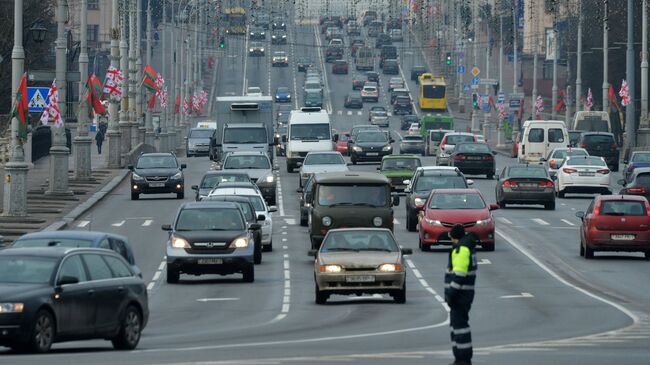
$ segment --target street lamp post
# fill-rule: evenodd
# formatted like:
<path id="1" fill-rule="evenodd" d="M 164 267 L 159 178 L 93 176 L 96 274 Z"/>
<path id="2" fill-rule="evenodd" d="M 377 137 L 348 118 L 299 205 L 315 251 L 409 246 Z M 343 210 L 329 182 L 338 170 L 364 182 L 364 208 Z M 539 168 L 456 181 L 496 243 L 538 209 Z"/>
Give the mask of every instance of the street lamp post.
<path id="1" fill-rule="evenodd" d="M 135 48 L 135 74 L 134 72 L 135 82 L 136 101 L 135 108 L 136 117 L 134 120 L 133 130 L 135 134 L 135 139 L 133 135 L 132 148 L 145 141 L 145 124 L 143 110 L 143 106 L 144 96 L 142 87 L 140 87 L 142 79 L 143 62 L 141 49 L 142 29 L 142 0 L 135 0 L 135 10 L 136 24 L 134 48 Z"/>
<path id="2" fill-rule="evenodd" d="M 121 162 L 121 133 L 119 127 L 122 121 L 118 121 L 118 101 L 111 97 L 108 110 L 109 118 L 109 122 L 107 132 L 108 151 L 109 157 L 108 167 L 114 169 L 120 168 Z M 112 13 L 110 37 L 110 65 L 115 68 L 120 68 L 119 62 L 120 60 L 120 37 L 124 38 L 124 33 L 120 32 L 119 21 L 119 0 L 112 0 Z M 124 103 L 126 99 L 123 94 L 122 101 Z M 121 71 L 124 72 L 124 67 Z"/>
<path id="3" fill-rule="evenodd" d="M 129 108 L 130 130 L 130 136 L 131 140 L 130 144 L 130 148 L 127 153 L 138 145 L 139 139 L 139 130 L 137 108 L 137 103 L 140 99 L 136 96 L 138 93 L 137 86 L 137 75 L 136 62 L 137 58 L 136 47 L 137 37 L 136 21 L 138 0 L 129 0 Z"/>
<path id="4" fill-rule="evenodd" d="M 512 8 L 513 26 L 513 84 L 512 91 L 513 95 L 518 93 L 517 74 L 517 58 L 518 60 L 517 53 L 517 26 L 518 28 L 517 19 L 517 6 L 515 2 Z M 518 132 L 519 124 L 518 120 L 514 120 L 512 131 L 512 137 Z"/>
<path id="5" fill-rule="evenodd" d="M 163 0 L 162 4 L 161 41 L 162 67 L 162 75 L 166 76 L 169 79 L 164 81 L 167 85 L 171 80 L 170 74 L 166 72 L 167 70 L 167 61 L 166 42 L 168 41 L 167 36 L 167 18 L 166 7 L 167 1 Z M 168 107 L 162 107 L 162 111 L 160 119 L 159 148 L 159 152 L 169 152 L 168 141 L 167 123 L 168 113 Z"/>
<path id="6" fill-rule="evenodd" d="M 648 7 L 647 0 L 643 0 L 642 7 L 642 41 L 641 64 L 641 98 L 640 127 L 646 129 L 650 127 L 648 124 L 648 44 Z"/>
<path id="7" fill-rule="evenodd" d="M 147 33 L 146 40 L 147 38 L 146 53 L 146 61 L 147 65 L 151 65 L 152 41 L 152 17 L 151 0 L 147 0 Z M 155 134 L 153 129 L 152 116 L 152 111 L 147 106 L 145 117 L 145 143 L 153 146 L 154 144 Z M 163 52 L 163 60 L 166 56 Z"/>
<path id="8" fill-rule="evenodd" d="M 603 72 L 602 95 L 602 111 L 608 111 L 609 104 L 608 99 L 609 84 L 608 81 L 608 32 L 609 28 L 608 23 L 608 0 L 603 1 L 604 6 L 603 19 Z"/>
<path id="9" fill-rule="evenodd" d="M 553 47 L 552 54 L 553 54 L 552 85 L 552 98 L 551 109 L 552 119 L 555 120 L 557 116 L 557 112 L 555 107 L 557 103 L 558 95 L 557 73 L 558 59 L 558 48 L 557 44 L 558 40 L 557 21 L 557 13 L 558 11 L 554 6 L 553 11 L 553 25 L 552 34 L 553 38 L 551 43 Z"/>
<path id="10" fill-rule="evenodd" d="M 582 110 L 582 104 L 581 100 L 582 96 L 582 80 L 581 76 L 582 74 L 581 70 L 582 66 L 582 29 L 583 25 L 582 0 L 578 0 L 578 19 L 576 59 L 577 62 L 576 67 L 576 96 L 575 100 L 576 112 Z"/>
<path id="11" fill-rule="evenodd" d="M 174 151 L 176 147 L 176 128 L 177 114 L 175 114 L 175 105 L 177 96 L 176 87 L 179 81 L 176 75 L 176 70 L 177 56 L 175 40 L 176 39 L 175 16 L 174 5 L 173 0 L 170 1 L 171 9 L 171 15 L 170 20 L 167 24 L 170 29 L 169 33 L 169 44 L 172 51 L 172 57 L 169 76 L 171 81 L 169 89 L 169 104 L 170 102 L 172 112 L 168 114 L 169 118 L 167 124 L 167 150 Z"/>
<path id="12" fill-rule="evenodd" d="M 91 147 L 92 141 L 88 134 L 88 103 L 83 100 L 86 89 L 85 83 L 88 78 L 88 67 L 87 38 L 87 0 L 81 0 L 80 5 L 80 43 L 79 66 L 80 79 L 79 86 L 79 104 L 80 106 L 77 127 L 77 134 L 74 139 L 75 163 L 75 178 L 78 180 L 91 180 Z"/>
<path id="13" fill-rule="evenodd" d="M 474 0 L 472 8 L 473 28 L 474 32 L 473 41 L 473 66 L 477 68 L 478 44 L 478 1 Z M 478 109 L 472 108 L 471 127 L 471 132 L 475 134 L 479 134 L 478 123 L 478 115 L 479 111 L 482 106 L 478 104 Z M 476 92 L 478 95 L 479 90 L 477 87 Z"/>
<path id="14" fill-rule="evenodd" d="M 627 150 L 636 146 L 636 138 L 635 93 L 635 65 L 634 40 L 634 19 L 633 15 L 634 11 L 634 7 L 633 0 L 627 0 L 627 41 L 626 64 L 626 75 L 628 86 L 630 102 L 626 107 L 625 128 L 627 139 Z"/>

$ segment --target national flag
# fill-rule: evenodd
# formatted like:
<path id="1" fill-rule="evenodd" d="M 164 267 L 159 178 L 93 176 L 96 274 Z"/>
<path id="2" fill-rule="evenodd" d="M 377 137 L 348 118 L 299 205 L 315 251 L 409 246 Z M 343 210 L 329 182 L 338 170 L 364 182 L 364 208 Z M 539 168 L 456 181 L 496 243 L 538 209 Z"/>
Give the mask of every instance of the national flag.
<path id="1" fill-rule="evenodd" d="M 179 113 L 180 101 L 180 95 L 176 95 L 174 111 L 174 114 L 178 114 Z"/>
<path id="2" fill-rule="evenodd" d="M 19 87 L 16 94 L 16 98 L 14 104 L 11 114 L 11 118 L 15 118 L 18 119 L 18 133 L 17 137 L 22 144 L 27 138 L 27 121 L 28 111 L 27 88 L 26 73 L 24 73 L 21 79 Z"/>
<path id="3" fill-rule="evenodd" d="M 158 80 L 158 75 L 153 69 L 150 65 L 147 65 L 144 70 L 144 77 L 142 81 L 142 85 L 148 90 L 153 93 L 157 92 L 158 90 L 158 86 L 156 82 L 157 78 Z"/>
<path id="4" fill-rule="evenodd" d="M 192 112 L 192 99 L 191 95 L 187 95 L 185 98 L 183 106 L 183 114 L 188 115 L 190 115 Z"/>
<path id="5" fill-rule="evenodd" d="M 155 106 L 156 94 L 152 94 L 147 104 L 147 105 L 150 110 L 154 108 Z"/>
<path id="6" fill-rule="evenodd" d="M 557 103 L 554 107 L 555 110 L 558 111 L 562 110 L 563 107 L 565 107 L 565 95 L 564 90 L 560 90 L 559 95 L 560 97 Z"/>
<path id="7" fill-rule="evenodd" d="M 165 85 L 165 81 L 162 75 L 157 75 L 156 83 L 158 87 L 158 89 L 155 94 L 155 95 L 159 100 L 160 104 L 164 109 L 167 105 L 167 90 Z"/>
<path id="8" fill-rule="evenodd" d="M 608 95 L 610 102 L 610 106 L 615 108 L 618 111 L 620 111 L 620 107 L 618 104 L 618 100 L 617 100 L 615 91 L 612 84 L 609 85 Z M 624 107 L 626 105 L 624 99 L 622 102 Z"/>
<path id="9" fill-rule="evenodd" d="M 110 65 L 106 74 L 103 92 L 109 95 L 110 100 L 120 101 L 123 93 L 122 87 L 124 78 L 122 71 Z"/>
<path id="10" fill-rule="evenodd" d="M 203 105 L 201 103 L 200 93 L 197 91 L 193 96 L 191 100 L 192 100 L 192 104 L 193 110 L 200 114 L 200 113 L 202 110 Z"/>
<path id="11" fill-rule="evenodd" d="M 585 105 L 585 109 L 586 111 L 590 111 L 593 106 L 593 98 L 592 93 L 590 88 L 589 87 L 587 94 L 587 100 Z"/>
<path id="12" fill-rule="evenodd" d="M 86 90 L 87 94 L 86 98 L 89 105 L 89 115 L 92 110 L 97 114 L 106 114 L 107 112 L 106 108 L 102 104 L 99 96 L 103 90 L 102 86 L 100 82 L 94 73 L 90 75 L 86 85 Z"/>
<path id="13" fill-rule="evenodd" d="M 619 95 L 622 99 L 621 103 L 623 107 L 624 106 L 626 106 L 630 103 L 629 96 L 629 91 L 628 86 L 626 80 L 622 80 L 621 89 L 620 87 Z"/>
<path id="14" fill-rule="evenodd" d="M 56 80 L 53 80 L 52 84 L 48 92 L 47 100 L 49 100 L 49 102 L 41 116 L 40 120 L 43 125 L 48 125 L 50 117 L 52 118 L 55 126 L 60 128 L 63 124 L 63 119 L 61 116 L 58 104 L 59 96 L 58 90 L 56 86 Z"/>
<path id="15" fill-rule="evenodd" d="M 536 119 L 541 119 L 541 115 L 540 115 L 544 110 L 543 103 L 543 99 L 541 95 L 538 95 L 535 101 L 535 105 L 534 103 L 536 114 Z"/>

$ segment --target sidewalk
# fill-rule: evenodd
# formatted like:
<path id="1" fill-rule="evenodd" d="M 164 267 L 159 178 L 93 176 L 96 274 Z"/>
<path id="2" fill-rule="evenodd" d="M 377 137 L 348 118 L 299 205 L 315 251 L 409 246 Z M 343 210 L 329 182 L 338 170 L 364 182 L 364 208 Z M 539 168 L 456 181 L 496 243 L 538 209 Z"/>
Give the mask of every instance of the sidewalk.
<path id="1" fill-rule="evenodd" d="M 73 151 L 69 157 L 69 187 L 73 194 L 68 196 L 49 196 L 45 194 L 49 184 L 50 156 L 45 156 L 33 163 L 33 167 L 29 169 L 27 179 L 27 217 L 0 217 L 0 234 L 4 239 L 5 244 L 26 233 L 39 231 L 44 229 L 55 222 L 59 222 L 54 229 L 59 229 L 65 227 L 65 223 L 61 222 L 62 219 L 74 220 L 70 213 L 77 211 L 79 215 L 96 203 L 105 194 L 98 194 L 112 182 L 116 187 L 127 174 L 127 170 L 107 170 L 107 151 L 103 151 L 102 155 L 98 155 L 94 137 L 96 133 L 89 133 L 92 139 L 91 154 L 92 180 L 82 181 L 74 179 L 74 143 L 72 147 Z M 4 182 L 0 187 L 0 203 L 4 198 Z M 4 167 L 0 166 L 0 171 L 4 174 Z"/>

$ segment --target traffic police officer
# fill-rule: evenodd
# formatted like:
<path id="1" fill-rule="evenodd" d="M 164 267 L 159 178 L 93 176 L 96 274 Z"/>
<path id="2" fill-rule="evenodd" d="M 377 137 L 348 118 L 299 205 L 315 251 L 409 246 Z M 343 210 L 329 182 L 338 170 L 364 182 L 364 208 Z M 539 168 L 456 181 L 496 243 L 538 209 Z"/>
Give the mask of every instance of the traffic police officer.
<path id="1" fill-rule="evenodd" d="M 477 270 L 475 252 L 475 246 L 476 238 L 474 234 L 466 234 L 464 227 L 457 223 L 452 228 L 449 234 L 453 243 L 453 247 L 449 254 L 447 269 L 445 276 L 445 300 L 450 308 L 450 320 L 452 348 L 455 360 L 451 365 L 470 365 L 473 353 L 470 328 L 468 323 L 469 313 L 474 296 L 474 288 Z"/>

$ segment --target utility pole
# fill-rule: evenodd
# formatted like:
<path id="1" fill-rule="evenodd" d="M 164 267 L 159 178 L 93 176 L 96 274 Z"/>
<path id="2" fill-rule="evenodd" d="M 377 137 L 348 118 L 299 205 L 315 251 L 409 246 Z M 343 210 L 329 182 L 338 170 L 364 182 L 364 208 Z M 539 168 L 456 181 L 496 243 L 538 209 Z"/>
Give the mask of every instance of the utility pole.
<path id="1" fill-rule="evenodd" d="M 517 47 L 517 34 L 518 30 L 517 17 L 517 4 L 515 1 L 512 8 L 513 24 L 513 83 L 512 94 L 518 94 L 517 71 Z M 513 123 L 512 133 L 513 137 L 518 131 L 519 127 L 519 121 L 515 119 Z M 523 100 L 520 101 L 523 102 Z"/>
<path id="2" fill-rule="evenodd" d="M 5 164 L 4 192 L 3 207 L 3 216 L 16 217 L 23 217 L 27 216 L 27 178 L 29 165 L 26 163 L 24 151 L 22 143 L 19 139 L 19 120 L 14 117 L 11 120 L 11 150 L 10 161 Z M 15 103 L 17 93 L 21 82 L 24 69 L 23 26 L 23 0 L 14 0 L 14 42 L 12 52 L 12 83 L 11 104 Z"/>
<path id="3" fill-rule="evenodd" d="M 184 43 L 184 27 L 181 22 L 181 12 L 178 13 L 176 23 L 179 34 L 175 48 L 176 55 L 175 59 L 176 67 L 176 72 L 175 87 L 176 91 L 175 95 L 179 95 L 180 99 L 179 112 L 176 118 L 176 139 L 173 146 L 177 147 L 181 145 L 182 136 L 183 136 L 182 130 L 184 123 L 185 115 L 183 111 L 186 96 L 184 86 L 185 80 L 182 71 L 183 67 Z"/>
<path id="4" fill-rule="evenodd" d="M 635 67 L 634 36 L 634 0 L 627 0 L 627 41 L 626 64 L 626 75 L 628 86 L 630 103 L 626 106 L 625 129 L 625 134 L 627 137 L 627 150 L 636 146 L 636 138 L 635 93 Z"/>
<path id="5" fill-rule="evenodd" d="M 491 43 L 490 20 L 486 11 L 485 16 L 487 33 L 486 52 L 486 62 L 485 66 L 486 72 L 486 78 L 490 80 L 490 65 Z M 490 139 L 488 135 L 490 124 L 490 112 L 484 110 L 483 133 L 484 137 L 489 140 Z M 485 94 L 489 101 L 489 92 L 490 86 L 486 83 L 484 88 Z"/>
<path id="6" fill-rule="evenodd" d="M 534 27 L 533 34 L 533 74 L 532 78 L 533 82 L 531 98 L 531 119 L 535 119 L 536 113 L 536 101 L 538 92 L 537 88 L 538 68 L 538 64 L 539 42 L 540 44 L 539 33 L 538 20 L 535 16 L 535 9 L 536 3 L 532 2 L 530 4 L 530 19 Z"/>
<path id="7" fill-rule="evenodd" d="M 609 107 L 608 98 L 609 85 L 608 80 L 608 28 L 609 30 L 608 21 L 608 0 L 603 0 L 604 5 L 603 28 L 603 72 L 602 95 L 602 111 L 607 112 Z"/>
<path id="8" fill-rule="evenodd" d="M 166 47 L 168 26 L 166 9 L 167 5 L 167 0 L 162 0 L 162 11 L 161 32 L 161 40 L 162 70 L 161 72 L 166 78 L 164 87 L 171 82 L 170 73 L 167 72 L 167 54 Z M 168 144 L 167 120 L 168 116 L 168 107 L 161 107 L 162 111 L 160 119 L 159 148 L 159 152 L 167 152 L 170 150 Z"/>
<path id="9" fill-rule="evenodd" d="M 647 45 L 648 41 L 648 7 L 647 0 L 643 0 L 642 7 L 642 41 L 641 64 L 641 102 L 640 129 L 646 129 L 650 128 L 648 121 L 648 49 Z M 645 145 L 648 145 L 650 141 L 644 139 Z M 649 130 L 646 134 L 650 134 Z"/>
<path id="10" fill-rule="evenodd" d="M 74 139 L 75 153 L 75 178 L 79 180 L 91 180 L 91 147 L 92 141 L 88 134 L 88 126 L 87 122 L 89 113 L 88 104 L 83 96 L 87 90 L 85 83 L 88 79 L 88 62 L 89 62 L 87 50 L 87 0 L 80 0 L 80 42 L 79 65 L 80 80 L 79 85 L 79 113 L 77 127 L 77 134 Z"/>
<path id="11" fill-rule="evenodd" d="M 147 33 L 146 40 L 147 38 L 146 53 L 146 61 L 147 65 L 151 65 L 152 41 L 152 17 L 151 0 L 147 0 Z M 152 116 L 152 111 L 147 106 L 145 117 L 145 138 L 144 142 L 152 146 L 154 145 L 155 133 L 153 129 Z M 166 55 L 162 53 L 163 61 Z M 165 70 L 163 69 L 161 72 Z M 153 97 L 155 98 L 155 94 Z M 163 7 L 164 9 L 164 2 Z"/>
<path id="12" fill-rule="evenodd" d="M 136 64 L 135 69 L 136 91 L 136 119 L 137 123 L 135 127 L 136 135 L 137 137 L 133 143 L 133 147 L 140 143 L 144 143 L 146 131 L 144 117 L 144 101 L 145 101 L 143 88 L 141 86 L 141 82 L 143 78 L 143 63 L 141 42 L 142 40 L 142 18 L 143 0 L 135 0 L 136 31 L 135 34 L 135 50 Z"/>
<path id="13" fill-rule="evenodd" d="M 68 172 L 70 151 L 66 144 L 66 138 L 65 127 L 52 125 L 50 129 L 52 138 L 52 145 L 50 149 L 50 164 L 49 183 L 48 188 L 45 192 L 46 195 L 72 195 L 73 193 L 69 189 L 69 181 Z M 61 117 L 65 122 L 66 110 L 66 97 L 67 81 L 66 77 L 67 67 L 67 44 L 65 24 L 67 16 L 67 7 L 64 0 L 58 0 L 56 12 L 57 27 L 56 52 L 56 78 L 58 81 L 58 90 L 60 98 L 59 109 Z"/>
<path id="14" fill-rule="evenodd" d="M 582 96 L 582 77 L 581 79 L 582 71 L 582 48 L 583 19 L 582 4 L 583 0 L 578 0 L 578 16 L 577 39 L 577 44 L 576 57 L 577 61 L 576 70 L 577 68 L 576 77 L 576 99 L 575 97 L 576 112 L 582 110 L 582 104 L 581 100 Z"/>
<path id="15" fill-rule="evenodd" d="M 503 61 L 504 51 L 503 28 L 503 16 L 502 12 L 503 8 L 502 0 L 499 0 L 499 8 L 498 12 L 499 16 L 499 74 L 499 93 L 503 93 Z M 497 147 L 505 147 L 504 141 L 503 120 L 497 116 Z"/>
<path id="16" fill-rule="evenodd" d="M 171 113 L 169 113 L 169 118 L 167 124 L 167 150 L 174 151 L 177 145 L 176 142 L 176 133 L 177 115 L 175 114 L 175 104 L 177 95 L 179 95 L 176 91 L 176 86 L 180 82 L 176 76 L 177 51 L 175 42 L 177 35 L 176 36 L 177 29 L 173 26 L 176 24 L 174 8 L 174 2 L 170 0 L 171 14 L 170 20 L 167 24 L 169 29 L 169 43 L 171 50 L 172 58 L 170 66 L 170 72 L 169 74 L 171 82 L 169 85 L 169 102 L 171 106 Z"/>
<path id="17" fill-rule="evenodd" d="M 478 23 L 478 1 L 474 0 L 472 8 L 473 28 L 474 32 L 473 41 L 473 66 L 477 68 L 478 40 L 478 32 L 479 28 Z M 479 111 L 482 106 L 478 104 L 478 110 L 473 108 L 472 107 L 471 128 L 471 132 L 475 134 L 479 133 L 478 119 L 478 115 Z M 478 94 L 478 87 L 476 91 Z"/>
<path id="18" fill-rule="evenodd" d="M 557 75 L 558 53 L 558 35 L 557 24 L 558 4 L 556 0 L 553 5 L 553 24 L 552 35 L 553 33 L 552 44 L 553 48 L 552 52 L 553 56 L 552 85 L 552 97 L 551 110 L 552 118 L 554 121 L 557 117 L 557 112 L 555 106 L 557 105 L 558 93 Z"/>
<path id="19" fill-rule="evenodd" d="M 136 147 L 138 143 L 139 134 L 137 108 L 136 104 L 140 100 L 135 96 L 138 94 L 137 85 L 137 77 L 136 60 L 137 56 L 136 49 L 136 36 L 137 32 L 136 25 L 136 18 L 138 2 L 140 0 L 129 0 L 129 108 L 130 130 L 130 148 L 127 152 Z"/>
<path id="20" fill-rule="evenodd" d="M 108 152 L 109 156 L 108 167 L 112 169 L 116 169 L 120 167 L 121 163 L 121 133 L 119 128 L 118 115 L 118 101 L 111 97 L 108 111 L 109 117 L 109 122 L 107 132 Z M 120 43 L 120 37 L 124 37 L 124 33 L 120 31 L 119 22 L 119 0 L 112 0 L 112 13 L 110 37 L 110 65 L 115 68 L 120 68 L 120 51 L 119 47 Z M 126 98 L 123 94 L 121 101 L 124 102 Z M 125 71 L 122 67 L 121 72 Z"/>

